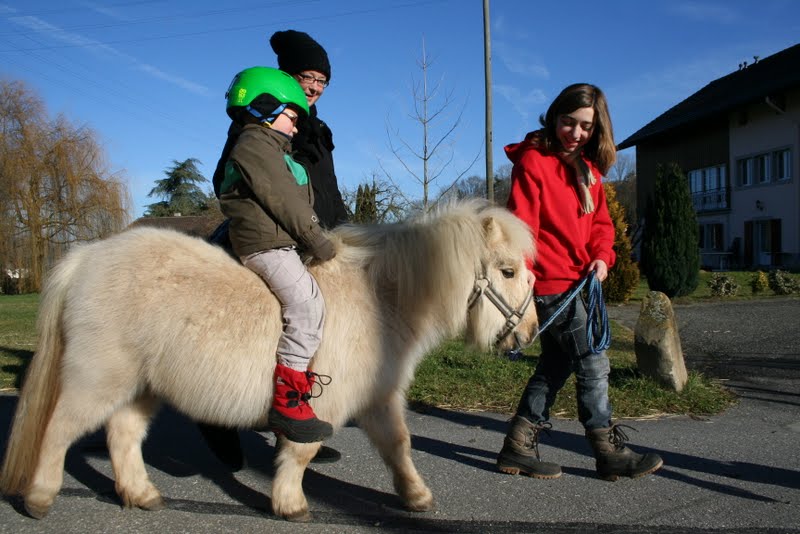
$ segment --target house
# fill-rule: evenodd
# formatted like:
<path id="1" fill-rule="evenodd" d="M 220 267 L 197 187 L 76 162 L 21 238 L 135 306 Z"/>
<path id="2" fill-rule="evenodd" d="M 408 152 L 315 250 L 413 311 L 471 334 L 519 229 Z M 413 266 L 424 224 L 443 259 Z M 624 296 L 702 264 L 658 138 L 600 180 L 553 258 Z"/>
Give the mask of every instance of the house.
<path id="1" fill-rule="evenodd" d="M 790 267 L 800 266 L 800 94 L 800 43 L 766 58 L 741 63 L 738 70 L 714 81 L 659 116 L 618 145 L 618 150 L 636 146 L 637 188 L 637 213 L 640 219 L 652 194 L 658 164 L 676 162 L 687 176 L 699 225 L 701 265 L 711 269 Z"/>

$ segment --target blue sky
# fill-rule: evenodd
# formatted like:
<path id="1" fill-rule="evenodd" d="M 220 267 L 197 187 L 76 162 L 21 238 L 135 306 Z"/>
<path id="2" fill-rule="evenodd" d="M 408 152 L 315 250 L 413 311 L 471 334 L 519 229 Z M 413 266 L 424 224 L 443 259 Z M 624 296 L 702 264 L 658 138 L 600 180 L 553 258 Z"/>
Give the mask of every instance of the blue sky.
<path id="1" fill-rule="evenodd" d="M 332 127 L 336 145 L 335 160 L 341 187 L 352 189 L 387 170 L 410 198 L 420 198 L 421 186 L 407 174 L 390 150 L 389 143 L 421 146 L 421 127 L 408 116 L 413 112 L 412 86 L 421 79 L 420 61 L 423 44 L 432 63 L 427 77 L 441 89 L 430 105 L 437 110 L 448 94 L 451 102 L 432 129 L 434 140 L 461 115 L 461 122 L 439 154 L 448 164 L 432 187 L 434 193 L 465 171 L 477 155 L 481 157 L 465 175 L 484 175 L 484 87 L 483 4 L 481 0 L 296 0 L 292 1 L 244 0 L 235 4 L 197 0 L 76 0 L 8 2 L 0 0 L 0 78 L 24 81 L 44 101 L 51 116 L 62 113 L 74 123 L 95 129 L 106 154 L 109 170 L 125 175 L 134 203 L 134 217 L 142 215 L 144 205 L 160 200 L 146 195 L 175 159 L 199 158 L 201 171 L 210 179 L 225 138 L 228 122 L 224 109 L 224 93 L 234 73 L 253 65 L 277 66 L 267 38 L 276 30 L 293 29 L 307 32 L 327 49 L 332 65 L 332 82 L 318 104 L 320 115 Z M 793 0 L 644 1 L 630 0 L 551 2 L 528 0 L 491 0 L 494 168 L 506 163 L 502 148 L 537 127 L 538 116 L 565 85 L 583 80 L 601 86 L 609 99 L 616 141 L 620 142 L 647 123 L 711 81 L 737 69 L 740 62 L 768 56 L 800 42 L 800 2 Z M 420 168 L 419 160 L 404 154 L 405 163 Z M 387 124 L 398 133 L 387 134 Z"/>

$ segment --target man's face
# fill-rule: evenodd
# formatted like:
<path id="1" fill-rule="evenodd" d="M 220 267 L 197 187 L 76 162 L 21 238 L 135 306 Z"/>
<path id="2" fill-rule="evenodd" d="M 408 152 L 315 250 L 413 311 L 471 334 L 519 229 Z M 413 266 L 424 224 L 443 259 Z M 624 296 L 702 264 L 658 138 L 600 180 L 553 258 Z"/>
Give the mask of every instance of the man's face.
<path id="1" fill-rule="evenodd" d="M 311 70 L 306 70 L 294 75 L 294 77 L 301 86 L 306 96 L 309 107 L 315 104 L 322 94 L 328 83 L 327 77 L 322 72 Z"/>

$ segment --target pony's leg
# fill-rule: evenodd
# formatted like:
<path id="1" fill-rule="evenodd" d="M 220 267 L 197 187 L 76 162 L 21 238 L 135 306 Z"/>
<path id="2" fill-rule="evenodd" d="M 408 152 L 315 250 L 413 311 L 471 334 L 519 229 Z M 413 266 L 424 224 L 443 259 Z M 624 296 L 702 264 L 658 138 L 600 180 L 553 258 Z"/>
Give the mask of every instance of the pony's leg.
<path id="1" fill-rule="evenodd" d="M 67 450 L 78 438 L 98 428 L 107 416 L 108 407 L 95 399 L 89 399 L 77 390 L 73 389 L 68 391 L 62 391 L 57 401 L 43 437 L 37 465 L 28 487 L 24 493 L 24 504 L 27 511 L 32 517 L 39 519 L 46 515 L 63 483 L 64 463 Z"/>
<path id="2" fill-rule="evenodd" d="M 378 450 L 382 458 L 392 472 L 395 490 L 403 500 L 407 508 L 412 511 L 430 511 L 433 507 L 433 495 L 417 471 L 411 459 L 411 447 L 410 434 L 405 421 L 405 400 L 399 392 L 394 392 L 385 404 L 379 404 L 359 418 L 360 425 Z"/>
<path id="3" fill-rule="evenodd" d="M 141 447 L 152 417 L 161 404 L 152 396 L 146 395 L 140 397 L 116 410 L 111 416 L 106 426 L 107 442 L 115 479 L 115 489 L 125 507 L 138 507 L 148 510 L 159 510 L 164 508 L 164 502 L 159 492 L 148 478 L 143 460 Z"/>
<path id="4" fill-rule="evenodd" d="M 310 443 L 296 443 L 279 436 L 280 446 L 276 448 L 279 452 L 275 459 L 276 471 L 272 487 L 272 507 L 275 514 L 288 520 L 302 522 L 309 521 L 311 517 L 308 508 L 308 504 L 302 489 L 302 480 L 305 469 L 320 447 L 322 442 Z"/>

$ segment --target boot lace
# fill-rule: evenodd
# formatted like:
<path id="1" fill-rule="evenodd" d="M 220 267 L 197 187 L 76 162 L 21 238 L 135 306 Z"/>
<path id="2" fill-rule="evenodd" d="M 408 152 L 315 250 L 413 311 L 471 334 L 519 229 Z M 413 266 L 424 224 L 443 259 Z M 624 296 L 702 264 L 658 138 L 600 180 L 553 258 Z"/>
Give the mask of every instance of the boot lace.
<path id="1" fill-rule="evenodd" d="M 628 425 L 620 424 L 614 424 L 609 431 L 609 442 L 618 450 L 625 448 L 625 443 L 631 440 L 622 429 L 623 427 L 638 432 L 636 429 Z"/>
<path id="2" fill-rule="evenodd" d="M 305 374 L 311 386 L 308 391 L 301 395 L 301 399 L 307 403 L 312 398 L 316 398 L 321 396 L 324 389 L 323 386 L 326 386 L 330 384 L 332 380 L 331 376 L 319 374 L 311 371 L 306 371 Z M 315 394 L 314 387 L 317 386 L 317 390 Z"/>
<path id="3" fill-rule="evenodd" d="M 541 422 L 530 428 L 526 428 L 524 432 L 525 438 L 524 448 L 533 449 L 537 460 L 541 460 L 538 448 L 539 436 L 540 432 L 543 431 L 549 436 L 553 425 L 549 422 Z"/>

